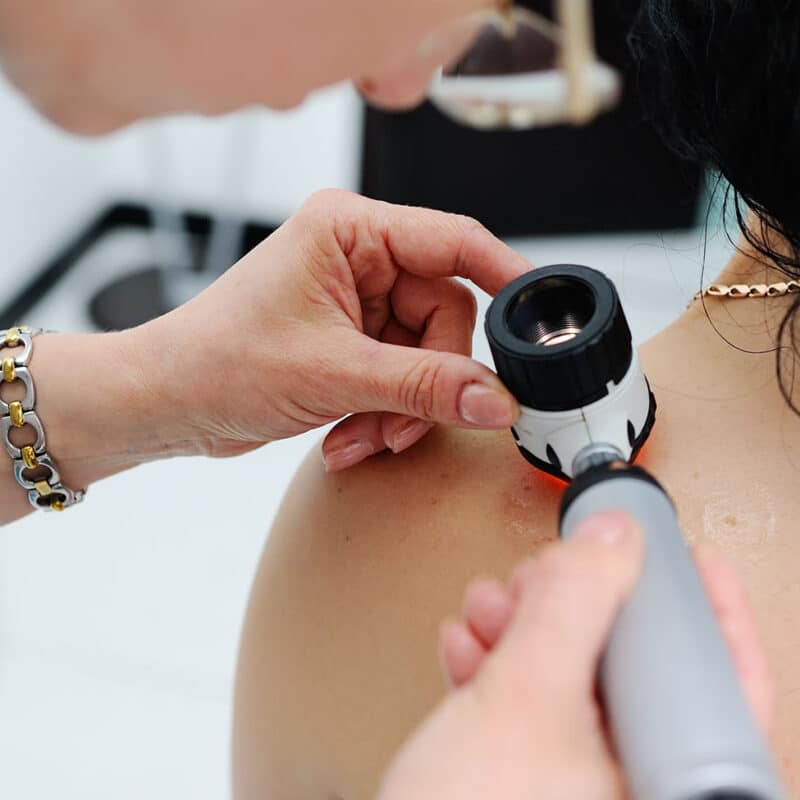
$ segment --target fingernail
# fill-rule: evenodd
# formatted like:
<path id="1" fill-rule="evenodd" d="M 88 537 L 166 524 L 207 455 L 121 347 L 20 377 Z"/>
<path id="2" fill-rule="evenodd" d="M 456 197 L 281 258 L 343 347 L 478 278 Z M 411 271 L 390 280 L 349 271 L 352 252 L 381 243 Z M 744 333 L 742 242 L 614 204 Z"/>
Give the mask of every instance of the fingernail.
<path id="1" fill-rule="evenodd" d="M 413 444 L 427 432 L 432 428 L 432 424 L 424 420 L 411 420 L 397 430 L 391 438 L 389 445 L 390 449 L 396 454 L 402 452 Z"/>
<path id="2" fill-rule="evenodd" d="M 573 538 L 590 541 L 594 541 L 605 546 L 616 547 L 624 546 L 630 539 L 633 534 L 632 526 L 630 518 L 622 512 L 603 512 L 594 515 L 580 524 L 575 531 Z"/>
<path id="3" fill-rule="evenodd" d="M 512 403 L 508 395 L 478 383 L 466 385 L 461 393 L 459 404 L 459 413 L 462 419 L 469 424 L 489 428 L 500 428 L 512 426 L 514 419 Z"/>
<path id="4" fill-rule="evenodd" d="M 375 449 L 368 441 L 362 440 L 357 440 L 323 453 L 323 459 L 325 467 L 328 472 L 340 471 L 359 463 L 369 456 L 374 454 Z"/>

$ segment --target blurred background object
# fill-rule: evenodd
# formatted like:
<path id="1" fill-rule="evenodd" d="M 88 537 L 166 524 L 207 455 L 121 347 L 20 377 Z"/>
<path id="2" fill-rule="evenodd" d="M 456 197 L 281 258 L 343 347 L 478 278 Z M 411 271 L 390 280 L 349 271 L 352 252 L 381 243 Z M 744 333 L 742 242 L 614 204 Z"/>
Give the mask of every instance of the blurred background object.
<path id="1" fill-rule="evenodd" d="M 596 7 L 596 39 L 599 56 L 623 73 L 624 93 L 621 106 L 585 127 L 562 126 L 528 131 L 475 131 L 455 124 L 429 104 L 407 114 L 393 114 L 362 108 L 349 89 L 321 93 L 313 103 L 287 115 L 249 109 L 215 122 L 185 119 L 142 124 L 96 146 L 41 132 L 41 124 L 29 118 L 26 127 L 54 154 L 48 200 L 28 207 L 46 207 L 59 197 L 59 185 L 70 200 L 71 237 L 67 225 L 60 238 L 64 246 L 27 265 L 24 278 L 10 294 L 0 288 L 0 325 L 24 317 L 46 291 L 102 242 L 136 231 L 150 242 L 150 252 L 127 256 L 127 267 L 95 285 L 87 302 L 88 319 L 101 330 L 129 327 L 157 316 L 197 293 L 284 220 L 315 187 L 330 186 L 357 189 L 370 196 L 392 202 L 428 206 L 475 216 L 501 237 L 687 229 L 695 224 L 703 191 L 702 171 L 679 162 L 642 117 L 625 34 L 639 4 L 634 0 L 613 0 Z M 551 8 L 545 0 L 529 0 L 524 4 L 545 15 Z M 51 248 L 59 239 L 46 237 Z M 363 135 L 357 131 L 363 113 Z"/>
<path id="2" fill-rule="evenodd" d="M 16 261 L 14 282 L 0 282 L 0 325 L 29 315 L 32 308 L 69 275 L 69 283 L 80 284 L 84 307 L 73 323 L 79 327 L 121 328 L 150 317 L 211 282 L 231 262 L 229 257 L 288 217 L 312 191 L 329 186 L 357 190 L 360 159 L 360 101 L 348 86 L 319 93 L 312 102 L 288 114 L 249 109 L 221 119 L 178 118 L 145 123 L 101 140 L 81 140 L 61 133 L 39 119 L 8 86 L 0 90 L 0 109 L 6 121 L 0 157 L 5 178 L 0 208 L 10 229 L 5 248 L 6 263 Z M 88 285 L 82 262 L 101 246 L 106 266 L 103 278 Z M 137 237 L 141 244 L 134 253 L 129 245 Z M 127 243 L 119 247 L 111 243 L 122 238 Z"/>
<path id="3" fill-rule="evenodd" d="M 475 216 L 500 236 L 686 229 L 695 224 L 702 187 L 701 171 L 679 162 L 641 116 L 635 73 L 627 50 L 626 33 L 639 6 L 638 0 L 606 0 L 595 4 L 596 44 L 599 57 L 622 72 L 624 84 L 622 105 L 583 128 L 567 126 L 526 131 L 477 131 L 459 126 L 428 105 L 404 116 L 371 110 L 366 111 L 362 187 L 369 196 L 393 202 L 430 206 Z M 525 0 L 520 4 L 549 15 L 551 3 L 546 0 Z"/>
<path id="4" fill-rule="evenodd" d="M 79 140 L 60 133 L 34 115 L 11 88 L 0 82 L 0 143 L 2 260 L 0 264 L 0 325 L 18 321 L 63 330 L 83 330 L 131 323 L 144 307 L 152 313 L 197 291 L 229 264 L 233 250 L 249 247 L 293 212 L 313 190 L 331 186 L 367 192 L 393 201 L 437 206 L 476 215 L 536 264 L 576 262 L 604 269 L 617 283 L 637 341 L 649 337 L 675 318 L 699 285 L 704 263 L 712 275 L 731 249 L 714 215 L 708 233 L 698 220 L 706 206 L 700 174 L 677 163 L 639 118 L 630 76 L 624 106 L 585 131 L 566 128 L 518 134 L 485 134 L 457 128 L 428 107 L 400 116 L 367 111 L 347 86 L 323 92 L 288 114 L 251 110 L 219 120 L 175 119 L 143 124 L 103 140 Z M 227 797 L 231 699 L 238 638 L 252 576 L 272 518 L 295 469 L 324 431 L 272 445 L 232 461 L 197 459 L 152 463 L 94 486 L 87 503 L 65 515 L 34 515 L 0 533 L 0 797 L 18 800 L 175 800 L 220 800 Z M 600 19 L 598 46 L 605 60 L 625 66 L 624 41 L 614 15 L 632 12 L 629 0 L 596 3 Z M 480 326 L 474 340 L 476 357 L 491 364 Z M 117 291 L 106 312 L 100 301 Z M 165 290 L 163 269 L 171 270 L 171 283 Z M 478 293 L 482 314 L 490 298 Z"/>

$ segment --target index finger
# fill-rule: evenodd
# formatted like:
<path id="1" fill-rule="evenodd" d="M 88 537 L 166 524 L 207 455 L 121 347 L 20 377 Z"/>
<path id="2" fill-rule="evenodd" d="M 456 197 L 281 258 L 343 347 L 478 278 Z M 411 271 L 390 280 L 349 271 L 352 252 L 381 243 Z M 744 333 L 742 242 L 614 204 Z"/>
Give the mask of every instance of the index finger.
<path id="1" fill-rule="evenodd" d="M 404 269 L 422 277 L 464 277 L 493 296 L 512 280 L 534 268 L 529 262 L 492 234 L 476 220 L 465 216 L 427 209 L 373 202 L 378 206 L 375 210 L 384 242 L 394 262 Z"/>

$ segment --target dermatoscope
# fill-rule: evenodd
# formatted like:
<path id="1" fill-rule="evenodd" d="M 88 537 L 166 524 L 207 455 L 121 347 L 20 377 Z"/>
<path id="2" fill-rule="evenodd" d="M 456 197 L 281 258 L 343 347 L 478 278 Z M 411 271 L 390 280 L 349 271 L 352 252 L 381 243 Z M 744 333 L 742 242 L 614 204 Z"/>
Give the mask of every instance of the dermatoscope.
<path id="1" fill-rule="evenodd" d="M 786 796 L 766 744 L 749 709 L 733 663 L 689 551 L 684 542 L 673 503 L 653 476 L 631 463 L 650 435 L 655 420 L 656 402 L 641 366 L 614 283 L 601 273 L 585 266 L 559 265 L 536 270 L 513 281 L 498 294 L 486 315 L 486 331 L 498 374 L 520 403 L 522 415 L 512 431 L 520 453 L 535 467 L 570 482 L 563 497 L 560 513 L 560 536 L 568 539 L 583 520 L 599 511 L 623 510 L 636 519 L 645 537 L 645 562 L 638 584 L 618 617 L 601 663 L 600 683 L 614 741 L 624 769 L 632 800 L 785 800 Z"/>

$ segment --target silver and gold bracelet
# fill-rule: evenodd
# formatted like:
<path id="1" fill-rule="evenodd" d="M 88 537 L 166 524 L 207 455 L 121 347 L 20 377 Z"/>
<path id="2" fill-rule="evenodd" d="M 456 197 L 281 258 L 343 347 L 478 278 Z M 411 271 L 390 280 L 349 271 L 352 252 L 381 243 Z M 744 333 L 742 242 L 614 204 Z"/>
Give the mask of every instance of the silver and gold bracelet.
<path id="1" fill-rule="evenodd" d="M 0 439 L 13 463 L 13 472 L 16 482 L 27 492 L 29 501 L 34 508 L 47 511 L 61 511 L 82 501 L 86 490 L 73 491 L 63 485 L 55 465 L 46 450 L 45 432 L 41 421 L 35 410 L 35 388 L 29 365 L 33 350 L 33 338 L 46 331 L 39 329 L 33 330 L 25 326 L 19 326 L 0 332 L 0 362 L 2 366 L 1 384 L 20 382 L 25 391 L 24 399 L 7 402 L 0 395 Z M 11 430 L 29 428 L 35 435 L 35 440 L 32 444 L 17 446 L 11 440 Z M 22 348 L 18 355 L 3 355 L 3 350 Z"/>

